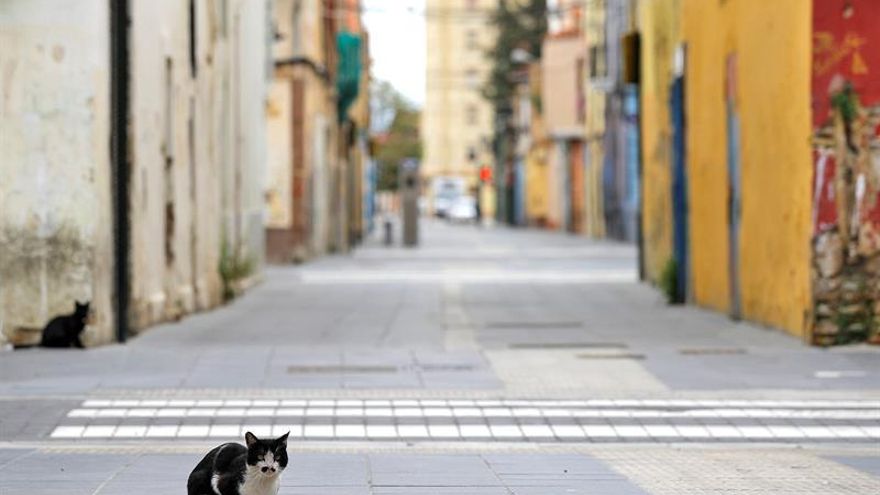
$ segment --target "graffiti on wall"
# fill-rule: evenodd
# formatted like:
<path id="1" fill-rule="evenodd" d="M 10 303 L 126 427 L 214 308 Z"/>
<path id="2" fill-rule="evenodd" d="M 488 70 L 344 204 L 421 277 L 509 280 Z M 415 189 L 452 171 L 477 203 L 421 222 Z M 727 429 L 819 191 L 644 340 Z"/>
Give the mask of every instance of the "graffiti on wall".
<path id="1" fill-rule="evenodd" d="M 880 18 L 880 3 L 872 0 L 814 0 L 812 86 L 812 101 L 814 144 L 813 241 L 814 341 L 824 345 L 867 339 L 880 340 L 880 30 L 876 29 L 876 19 Z"/>

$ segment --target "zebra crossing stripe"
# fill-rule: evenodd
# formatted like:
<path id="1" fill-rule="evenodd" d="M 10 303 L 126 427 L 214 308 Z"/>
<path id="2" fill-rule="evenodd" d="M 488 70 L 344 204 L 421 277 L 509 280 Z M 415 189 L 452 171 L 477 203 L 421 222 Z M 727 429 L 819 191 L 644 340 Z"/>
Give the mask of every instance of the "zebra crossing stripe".
<path id="1" fill-rule="evenodd" d="M 128 399 L 93 399 L 66 413 L 66 421 L 51 432 L 51 439 L 238 439 L 247 431 L 267 436 L 290 432 L 291 437 L 307 440 L 416 440 L 573 441 L 829 441 L 876 441 L 880 436 L 880 401 L 864 400 L 835 401 L 819 400 L 800 401 L 647 399 L 643 400 L 520 400 L 318 399 L 226 399 L 222 400 Z"/>
<path id="2" fill-rule="evenodd" d="M 56 439 L 127 439 L 150 438 L 156 439 L 187 438 L 192 439 L 205 438 L 238 439 L 248 430 L 259 436 L 279 435 L 290 431 L 291 437 L 316 440 L 325 439 L 487 439 L 504 440 L 524 438 L 569 439 L 666 439 L 670 440 L 739 439 L 756 441 L 821 439 L 832 440 L 880 440 L 880 427 L 824 426 L 737 426 L 715 425 L 492 425 L 343 425 L 320 424 L 316 425 L 191 425 L 115 426 L 92 425 L 82 426 L 57 426 L 50 436 Z"/>
<path id="3" fill-rule="evenodd" d="M 343 417 L 454 418 L 516 418 L 535 417 L 556 418 L 565 417 L 594 418 L 752 418 L 765 419 L 778 418 L 801 419 L 880 420 L 880 410 L 832 409 L 804 409 L 730 408 L 665 410 L 661 409 L 580 409 L 558 408 L 450 408 L 435 407 L 423 408 L 310 408 L 203 408 L 199 407 L 187 408 L 77 408 L 68 412 L 67 418 L 145 418 L 228 417 Z"/>

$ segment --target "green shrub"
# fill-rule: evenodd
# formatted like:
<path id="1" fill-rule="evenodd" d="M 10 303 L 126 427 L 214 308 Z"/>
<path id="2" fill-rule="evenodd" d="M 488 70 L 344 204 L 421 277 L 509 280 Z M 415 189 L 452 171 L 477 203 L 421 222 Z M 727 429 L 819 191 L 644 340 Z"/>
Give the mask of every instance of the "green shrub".
<path id="1" fill-rule="evenodd" d="M 237 282 L 248 277 L 254 272 L 255 266 L 255 262 L 252 257 L 241 256 L 240 254 L 231 252 L 228 243 L 224 240 L 221 245 L 221 254 L 218 269 L 223 285 L 223 297 L 224 301 L 228 301 L 235 297 L 236 285 Z"/>
<path id="2" fill-rule="evenodd" d="M 659 286 L 665 297 L 668 304 L 678 304 L 683 302 L 682 299 L 678 293 L 678 270 L 677 264 L 674 258 L 670 258 L 666 263 L 660 277 Z"/>

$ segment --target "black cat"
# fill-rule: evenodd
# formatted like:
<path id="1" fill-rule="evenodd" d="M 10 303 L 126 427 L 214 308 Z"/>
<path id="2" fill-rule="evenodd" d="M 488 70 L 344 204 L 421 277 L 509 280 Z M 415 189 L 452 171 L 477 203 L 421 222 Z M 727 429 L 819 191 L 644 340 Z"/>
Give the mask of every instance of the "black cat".
<path id="1" fill-rule="evenodd" d="M 288 433 L 276 439 L 268 440 L 259 439 L 248 431 L 245 435 L 246 447 L 236 443 L 227 443 L 214 448 L 201 460 L 190 474 L 187 484 L 188 495 L 277 495 L 280 485 L 280 476 L 288 463 L 288 457 L 286 453 Z"/>
<path id="2" fill-rule="evenodd" d="M 46 326 L 43 331 L 40 346 L 52 348 L 65 348 L 74 347 L 82 349 L 85 348 L 80 337 L 85 328 L 89 315 L 89 302 L 81 304 L 76 300 L 74 312 L 68 315 L 60 316 L 53 318 Z"/>

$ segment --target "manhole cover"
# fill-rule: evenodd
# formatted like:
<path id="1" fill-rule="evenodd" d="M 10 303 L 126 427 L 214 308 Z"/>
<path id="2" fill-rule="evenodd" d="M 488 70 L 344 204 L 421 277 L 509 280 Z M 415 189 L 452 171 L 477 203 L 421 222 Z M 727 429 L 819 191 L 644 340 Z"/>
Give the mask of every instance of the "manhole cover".
<path id="1" fill-rule="evenodd" d="M 614 349 L 614 350 L 627 348 L 626 344 L 618 343 L 563 343 L 543 342 L 541 343 L 512 343 L 508 345 L 509 348 L 514 349 Z"/>
<path id="2" fill-rule="evenodd" d="M 399 369 L 394 366 L 348 365 L 328 365 L 324 366 L 289 366 L 286 371 L 291 374 L 320 374 L 343 373 L 396 373 Z"/>
<path id="3" fill-rule="evenodd" d="M 685 355 L 739 355 L 748 353 L 745 349 L 739 348 L 687 348 L 679 350 L 680 354 Z"/>
<path id="4" fill-rule="evenodd" d="M 485 324 L 485 328 L 498 329 L 556 329 L 579 328 L 583 327 L 583 323 L 578 321 L 549 321 L 545 322 L 537 321 L 522 321 L 520 322 L 489 322 Z"/>

